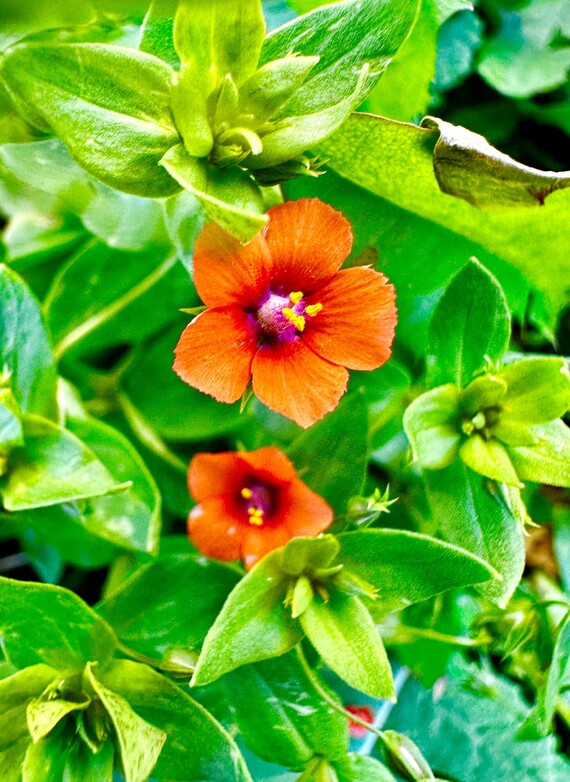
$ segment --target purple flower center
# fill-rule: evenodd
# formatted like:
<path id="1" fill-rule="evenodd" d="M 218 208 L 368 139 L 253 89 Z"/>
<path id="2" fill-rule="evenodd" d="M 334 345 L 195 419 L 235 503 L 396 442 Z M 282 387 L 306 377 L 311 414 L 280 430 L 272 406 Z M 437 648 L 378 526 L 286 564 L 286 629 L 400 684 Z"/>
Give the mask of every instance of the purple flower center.
<path id="1" fill-rule="evenodd" d="M 263 332 L 267 338 L 281 342 L 290 342 L 304 331 L 307 321 L 316 316 L 322 309 L 322 304 L 307 305 L 301 291 L 293 292 L 288 295 L 269 291 L 261 303 L 256 314 L 257 321 Z"/>
<path id="2" fill-rule="evenodd" d="M 264 484 L 254 482 L 245 486 L 240 493 L 241 497 L 244 501 L 244 508 L 247 514 L 249 523 L 256 526 L 262 526 L 274 508 L 275 501 L 272 490 Z"/>

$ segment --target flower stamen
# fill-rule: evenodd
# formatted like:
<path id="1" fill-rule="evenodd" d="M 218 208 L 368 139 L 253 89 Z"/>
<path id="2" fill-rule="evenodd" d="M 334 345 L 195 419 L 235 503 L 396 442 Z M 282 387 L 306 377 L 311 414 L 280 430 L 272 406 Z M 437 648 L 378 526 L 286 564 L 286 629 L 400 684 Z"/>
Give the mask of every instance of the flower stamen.
<path id="1" fill-rule="evenodd" d="M 298 315 L 292 308 L 287 307 L 282 309 L 282 314 L 285 318 L 288 321 L 294 325 L 296 330 L 301 332 L 304 330 L 306 321 L 302 315 Z"/>
<path id="2" fill-rule="evenodd" d="M 309 317 L 313 317 L 319 313 L 323 308 L 323 306 L 320 302 L 315 304 L 306 306 L 305 312 Z"/>

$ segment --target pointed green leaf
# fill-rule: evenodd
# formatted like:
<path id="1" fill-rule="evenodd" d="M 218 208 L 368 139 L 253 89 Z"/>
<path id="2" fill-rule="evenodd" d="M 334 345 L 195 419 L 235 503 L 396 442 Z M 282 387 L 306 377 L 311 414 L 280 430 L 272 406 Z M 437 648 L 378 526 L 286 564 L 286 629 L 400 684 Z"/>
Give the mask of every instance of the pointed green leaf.
<path id="1" fill-rule="evenodd" d="M 201 88 L 194 69 L 186 65 L 178 75 L 175 81 L 172 93 L 172 108 L 177 127 L 188 153 L 192 156 L 200 158 L 208 156 L 212 150 L 214 141 L 209 119 L 206 98 Z"/>
<path id="2" fill-rule="evenodd" d="M 234 740 L 207 711 L 174 683 L 145 665 L 125 660 L 118 660 L 96 674 L 106 687 L 124 698 L 145 721 L 162 729 L 167 737 L 152 777 L 183 782 L 201 782 L 208 780 L 219 782 L 253 782 Z"/>
<path id="3" fill-rule="evenodd" d="M 59 670 L 81 670 L 88 660 L 108 661 L 115 648 L 116 640 L 109 626 L 86 605 L 78 596 L 63 588 L 49 585 L 25 582 L 2 578 L 0 582 L 0 631 L 5 656 L 17 667 L 33 666 L 39 663 L 45 663 Z"/>
<path id="4" fill-rule="evenodd" d="M 0 680 L 0 756 L 3 772 L 8 774 L 8 782 L 12 782 L 13 777 L 19 776 L 21 764 L 27 747 L 31 740 L 26 719 L 26 706 L 56 678 L 57 672 L 54 668 L 40 663 L 36 665 L 32 665 L 12 675 Z M 12 762 L 14 767 L 9 766 Z"/>
<path id="5" fill-rule="evenodd" d="M 429 469 L 440 469 L 449 465 L 457 455 L 461 438 L 459 415 L 458 416 L 459 393 L 456 385 L 448 384 L 433 389 L 416 398 L 406 409 L 403 420 L 405 433 L 412 447 L 414 458 L 423 467 Z"/>
<path id="6" fill-rule="evenodd" d="M 230 3 L 225 0 L 209 0 L 206 4 L 200 0 L 180 0 L 175 20 L 174 35 L 177 50 L 184 63 L 191 63 L 197 75 L 198 83 L 203 83 L 207 95 L 226 74 L 230 74 L 238 86 L 256 69 L 265 33 L 265 29 L 260 0 L 234 0 Z"/>
<path id="7" fill-rule="evenodd" d="M 252 114 L 258 123 L 264 122 L 272 116 L 283 103 L 287 101 L 302 84 L 318 61 L 319 57 L 290 56 L 267 63 L 246 80 L 239 90 L 239 113 L 244 114 Z"/>
<path id="8" fill-rule="evenodd" d="M 490 581 L 477 588 L 487 597 L 504 606 L 520 581 L 525 561 L 525 549 L 520 495 L 517 489 L 491 483 L 465 466 L 461 460 L 456 460 L 453 464 L 441 471 L 425 472 L 424 477 L 429 503 L 440 535 L 446 540 L 465 549 L 493 567 L 503 577 L 502 581 L 496 580 Z"/>
<path id="9" fill-rule="evenodd" d="M 70 501 L 103 495 L 125 488 L 125 484 L 119 484 L 89 448 L 70 432 L 45 419 L 27 414 L 24 418 L 25 446 L 12 450 L 7 474 L 0 484 L 0 495 L 7 510 L 16 511 L 47 506 Z"/>
<path id="10" fill-rule="evenodd" d="M 48 691 L 31 701 L 27 707 L 27 723 L 32 740 L 36 743 L 50 733 L 60 721 L 74 712 L 85 710 L 92 701 L 86 696 L 76 700 L 68 700 L 63 697 L 53 697 L 53 689 L 48 687 Z"/>
<path id="11" fill-rule="evenodd" d="M 451 281 L 435 309 L 429 327 L 427 353 L 427 379 L 430 386 L 438 386 L 445 383 L 454 383 L 461 388 L 469 384 L 477 372 L 485 367 L 486 357 L 492 361 L 500 360 L 506 350 L 510 336 L 510 316 L 504 294 L 497 280 L 473 258 Z M 472 328 L 475 322 L 478 328 Z"/>
<path id="12" fill-rule="evenodd" d="M 395 699 L 394 687 L 390 665 L 376 626 L 367 610 L 358 598 L 332 588 L 328 602 L 317 596 L 300 617 L 300 622 L 305 633 L 324 661 L 336 674 L 350 685 L 364 693 L 376 698 Z"/>
<path id="13" fill-rule="evenodd" d="M 563 421 L 559 420 L 550 423 L 532 427 L 532 432 L 538 440 L 537 444 L 529 446 L 509 447 L 508 453 L 514 468 L 521 479 L 550 485 L 566 487 L 570 487 L 570 429 Z"/>
<path id="14" fill-rule="evenodd" d="M 98 679 L 92 665 L 88 663 L 86 670 L 88 679 L 95 693 L 100 699 L 111 720 L 115 730 L 121 758 L 121 762 L 126 782 L 145 782 L 153 769 L 167 737 L 165 732 L 142 719 L 131 707 L 126 699 L 104 686 Z"/>
<path id="15" fill-rule="evenodd" d="M 365 65 L 361 71 L 353 92 L 342 100 L 313 113 L 305 113 L 283 118 L 270 130 L 262 136 L 262 149 L 260 153 L 251 155 L 244 161 L 247 167 L 254 170 L 278 166 L 298 156 L 334 132 L 362 100 L 368 69 Z"/>
<path id="16" fill-rule="evenodd" d="M 64 141 L 75 160 L 91 174 L 112 187 L 141 196 L 162 197 L 176 192 L 178 186 L 158 164 L 165 152 L 180 141 L 171 114 L 170 95 L 173 70 L 165 63 L 150 55 L 121 47 L 95 43 L 86 43 L 51 45 L 34 43 L 15 47 L 2 62 L 2 74 L 11 91 L 23 100 L 25 108 L 31 110 L 31 120 L 43 129 L 47 126 Z"/>
<path id="17" fill-rule="evenodd" d="M 280 657 L 243 667 L 228 675 L 227 681 L 238 726 L 247 746 L 261 758 L 297 770 L 302 770 L 312 757 L 319 755 L 331 760 L 344 757 L 348 741 L 348 728 L 346 719 L 325 702 L 304 671 L 295 652 Z"/>
<path id="18" fill-rule="evenodd" d="M 342 548 L 339 559 L 347 570 L 355 573 L 378 590 L 377 602 L 379 610 L 387 612 L 401 609 L 410 604 L 425 600 L 447 590 L 488 581 L 498 577 L 496 572 L 486 561 L 464 549 L 429 536 L 407 531 L 388 529 L 369 529 L 340 534 L 338 538 Z"/>
<path id="19" fill-rule="evenodd" d="M 369 68 L 364 87 L 365 92 L 371 89 L 409 34 L 414 24 L 418 6 L 417 0 L 346 0 L 313 11 L 278 28 L 266 38 L 261 57 L 262 64 L 288 56 L 292 52 L 305 56 L 319 56 L 319 61 L 304 84 L 280 112 L 280 116 L 312 113 L 337 103 L 353 93 L 362 67 L 368 63 Z"/>
<path id="20" fill-rule="evenodd" d="M 460 396 L 459 405 L 461 412 L 471 417 L 484 408 L 497 406 L 501 404 L 507 391 L 507 383 L 500 377 L 489 374 L 485 374 L 474 379 L 463 391 Z"/>
<path id="21" fill-rule="evenodd" d="M 510 452 L 497 440 L 493 438 L 488 440 L 478 434 L 473 434 L 464 441 L 459 450 L 459 455 L 461 459 L 469 468 L 490 479 L 517 487 L 521 487 L 521 482 L 509 456 Z"/>
<path id="22" fill-rule="evenodd" d="M 217 169 L 200 159 L 191 157 L 181 144 L 169 150 L 160 162 L 180 184 L 199 199 L 209 218 L 219 223 L 224 229 L 244 243 L 250 240 L 267 224 L 267 218 L 263 213 L 263 205 L 261 192 L 251 177 L 243 170 L 233 167 L 223 170 Z"/>
<path id="23" fill-rule="evenodd" d="M 501 406 L 501 419 L 508 418 L 509 420 L 530 425 L 548 423 L 564 415 L 570 407 L 570 376 L 566 359 L 557 357 L 546 357 L 542 358 L 528 358 L 508 365 L 500 372 L 500 377 L 508 386 L 507 394 Z"/>
<path id="24" fill-rule="evenodd" d="M 290 650 L 303 636 L 297 621 L 292 619 L 290 611 L 284 606 L 289 578 L 280 570 L 281 549 L 266 556 L 243 578 L 230 594 L 221 612 L 206 637 L 193 679 L 191 684 L 200 685 L 214 681 L 222 675 L 242 665 L 281 655 Z"/>
<path id="25" fill-rule="evenodd" d="M 22 411 L 40 414 L 52 418 L 56 418 L 56 379 L 55 366 L 51 348 L 40 311 L 39 304 L 22 279 L 4 265 L 0 263 L 0 374 L 10 373 L 10 385 Z"/>
<path id="26" fill-rule="evenodd" d="M 178 0 L 152 0 L 142 24 L 140 33 L 139 46 L 140 50 L 159 58 L 175 69 L 180 66 L 180 60 L 175 48 L 173 39 L 174 29 L 174 17 Z"/>

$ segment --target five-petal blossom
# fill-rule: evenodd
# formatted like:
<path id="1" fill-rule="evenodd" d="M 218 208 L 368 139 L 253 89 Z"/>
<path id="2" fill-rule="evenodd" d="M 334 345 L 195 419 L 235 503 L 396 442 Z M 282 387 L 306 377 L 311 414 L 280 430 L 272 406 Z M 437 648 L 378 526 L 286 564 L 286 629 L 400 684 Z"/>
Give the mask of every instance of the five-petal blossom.
<path id="1" fill-rule="evenodd" d="M 333 513 L 329 505 L 297 477 L 294 466 L 281 450 L 274 447 L 266 447 L 249 453 L 227 452 L 214 454 L 198 453 L 193 457 L 188 474 L 189 489 L 197 504 L 190 513 L 188 521 L 189 537 L 198 550 L 211 557 L 223 560 L 234 560 L 241 557 L 248 569 L 267 553 L 286 544 L 294 536 L 317 536 L 332 523 Z"/>
<path id="2" fill-rule="evenodd" d="M 386 362 L 390 355 L 396 320 L 394 288 L 379 271 L 364 266 L 338 270 L 352 249 L 352 230 L 343 215 L 318 199 L 303 199 L 282 204 L 269 210 L 269 225 L 248 244 L 242 245 L 213 222 L 206 225 L 197 240 L 194 257 L 194 280 L 199 295 L 208 309 L 188 324 L 176 348 L 175 370 L 185 382 L 222 402 L 233 403 L 241 397 L 251 377 L 254 394 L 267 406 L 307 428 L 336 406 L 347 387 L 348 369 L 373 370 Z"/>

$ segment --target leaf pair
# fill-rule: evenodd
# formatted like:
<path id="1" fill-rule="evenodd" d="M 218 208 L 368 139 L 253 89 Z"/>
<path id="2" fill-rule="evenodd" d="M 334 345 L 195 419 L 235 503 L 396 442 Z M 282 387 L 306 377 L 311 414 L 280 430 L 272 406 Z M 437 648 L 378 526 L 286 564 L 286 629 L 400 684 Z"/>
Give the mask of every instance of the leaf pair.
<path id="1" fill-rule="evenodd" d="M 242 665 L 281 655 L 290 650 L 306 635 L 324 660 L 339 676 L 353 686 L 375 697 L 393 698 L 394 693 L 390 666 L 369 610 L 373 606 L 375 614 L 386 613 L 454 587 L 488 580 L 496 575 L 487 564 L 458 548 L 419 534 L 393 530 L 374 529 L 315 539 L 296 539 L 265 557 L 233 590 L 206 638 L 193 680 L 193 684 L 205 684 Z M 290 606 L 299 579 L 309 580 L 310 592 L 295 620 Z"/>

